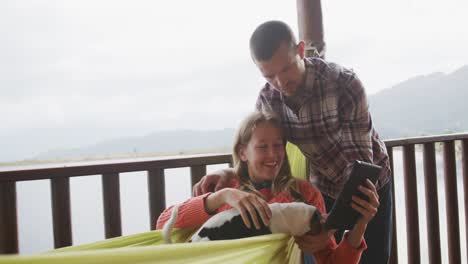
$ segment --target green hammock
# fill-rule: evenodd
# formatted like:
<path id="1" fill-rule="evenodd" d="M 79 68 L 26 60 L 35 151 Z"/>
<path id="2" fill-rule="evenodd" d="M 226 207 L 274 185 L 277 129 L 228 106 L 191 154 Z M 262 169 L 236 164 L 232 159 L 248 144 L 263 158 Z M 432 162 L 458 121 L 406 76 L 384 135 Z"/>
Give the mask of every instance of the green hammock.
<path id="1" fill-rule="evenodd" d="M 46 253 L 30 256 L 13 255 L 9 256 L 5 255 L 0 256 L 0 263 L 17 264 L 53 264 L 57 263 L 78 264 L 118 264 L 129 263 L 138 264 L 161 263 L 173 264 L 182 263 L 221 263 L 226 264 L 249 263 L 300 263 L 301 253 L 290 237 L 284 234 L 276 234 L 233 240 L 192 243 L 179 243 L 164 245 L 160 230 L 132 235 L 114 238 L 88 244 L 57 249 Z M 193 230 L 176 229 L 173 233 L 173 239 L 177 242 L 185 241 L 189 237 Z"/>
<path id="2" fill-rule="evenodd" d="M 274 234 L 234 240 L 230 240 L 194 243 L 180 243 L 187 241 L 195 230 L 181 229 L 173 229 L 172 238 L 175 244 L 165 245 L 160 231 L 154 231 L 109 239 L 92 243 L 61 248 L 44 253 L 31 256 L 13 255 L 0 255 L 0 264 L 21 264 L 25 263 L 32 264 L 53 264 L 57 263 L 78 264 L 116 264 L 131 263 L 138 264 L 161 263 L 173 264 L 182 263 L 221 263 L 225 264 L 250 263 L 299 263 L 303 260 L 301 252 L 290 236 L 283 234 Z M 287 149 L 293 174 L 301 178 L 306 178 L 305 160 L 297 147 L 288 143 Z"/>

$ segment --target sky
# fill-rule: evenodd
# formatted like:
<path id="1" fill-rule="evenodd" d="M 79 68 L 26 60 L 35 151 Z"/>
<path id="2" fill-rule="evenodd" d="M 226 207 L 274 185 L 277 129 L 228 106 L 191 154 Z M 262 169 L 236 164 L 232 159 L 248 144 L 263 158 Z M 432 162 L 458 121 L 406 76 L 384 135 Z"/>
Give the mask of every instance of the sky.
<path id="1" fill-rule="evenodd" d="M 296 1 L 272 0 L 240 1 L 180 1 L 80 0 L 42 1 L 2 0 L 0 4 L 0 121 L 2 125 L 0 132 L 0 162 L 30 158 L 49 149 L 76 147 L 93 144 L 103 140 L 127 136 L 140 136 L 159 130 L 189 129 L 204 130 L 236 127 L 241 118 L 253 108 L 257 94 L 264 81 L 250 58 L 247 41 L 255 27 L 265 21 L 274 19 L 286 21 L 297 34 Z M 328 0 L 322 2 L 327 59 L 353 69 L 363 82 L 369 95 L 390 87 L 415 76 L 439 72 L 449 73 L 468 63 L 468 18 L 465 14 L 468 9 L 468 1 L 462 0 L 437 1 L 433 0 L 351 1 Z"/>

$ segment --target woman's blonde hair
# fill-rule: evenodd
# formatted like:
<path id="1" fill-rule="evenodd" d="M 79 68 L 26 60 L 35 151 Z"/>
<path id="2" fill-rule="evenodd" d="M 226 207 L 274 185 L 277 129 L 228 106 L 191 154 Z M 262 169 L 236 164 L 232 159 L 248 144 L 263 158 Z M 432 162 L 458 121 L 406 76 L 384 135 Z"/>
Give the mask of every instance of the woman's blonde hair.
<path id="1" fill-rule="evenodd" d="M 234 170 L 237 178 L 238 178 L 241 190 L 250 192 L 254 192 L 261 195 L 261 193 L 256 190 L 250 178 L 248 171 L 248 164 L 240 159 L 240 150 L 241 146 L 247 146 L 252 137 L 253 134 L 256 127 L 262 124 L 269 124 L 281 131 L 284 145 L 285 147 L 286 141 L 282 127 L 281 119 L 275 114 L 268 112 L 261 112 L 257 111 L 248 115 L 241 123 L 236 133 L 233 148 L 233 154 Z M 292 175 L 287 154 L 285 151 L 285 157 L 278 174 L 272 182 L 271 189 L 274 195 L 284 191 L 290 192 L 291 196 L 297 200 L 303 200 L 301 195 L 297 190 L 296 182 Z"/>

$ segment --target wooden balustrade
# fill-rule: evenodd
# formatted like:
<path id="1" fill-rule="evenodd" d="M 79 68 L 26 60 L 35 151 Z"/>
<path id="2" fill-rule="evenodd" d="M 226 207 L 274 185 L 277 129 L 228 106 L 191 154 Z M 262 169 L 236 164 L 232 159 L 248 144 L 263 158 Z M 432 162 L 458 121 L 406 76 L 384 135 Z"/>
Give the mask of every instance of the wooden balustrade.
<path id="1" fill-rule="evenodd" d="M 103 174 L 102 177 L 103 208 L 104 210 L 105 232 L 105 237 L 110 238 L 120 236 L 122 235 L 121 218 L 120 188 L 120 182 L 118 173 L 113 173 L 109 174 Z"/>
<path id="2" fill-rule="evenodd" d="M 414 145 L 405 145 L 403 148 L 403 164 L 404 174 L 405 195 L 405 199 L 406 207 L 405 205 L 407 219 L 406 220 L 407 230 L 412 230 L 416 232 L 407 232 L 408 258 L 408 263 L 420 263 L 420 251 L 419 228 L 418 206 L 417 191 L 416 169 L 415 156 L 415 150 Z"/>
<path id="3" fill-rule="evenodd" d="M 51 166 L 33 169 L 11 170 L 0 170 L 0 253 L 18 253 L 18 238 L 16 194 L 16 182 L 44 179 L 49 179 L 51 183 L 54 242 L 55 248 L 72 245 L 72 238 L 70 208 L 70 177 L 100 175 L 102 179 L 102 186 L 105 228 L 105 237 L 109 238 L 122 235 L 119 173 L 147 170 L 150 225 L 149 229 L 155 230 L 157 217 L 166 208 L 165 195 L 165 169 L 185 167 L 189 167 L 192 187 L 207 171 L 207 165 L 218 164 L 232 164 L 231 156 L 227 154 L 216 154 L 214 155 L 198 155 L 183 157 L 174 157 L 112 161 L 63 166 Z M 461 263 L 460 236 L 460 222 L 458 216 L 458 205 L 455 142 L 460 140 L 464 190 L 465 219 L 468 215 L 468 171 L 468 133 L 436 136 L 409 138 L 385 141 L 394 176 L 394 147 L 403 147 L 403 170 L 408 252 L 407 257 L 408 263 L 421 263 L 418 198 L 417 182 L 421 176 L 416 172 L 415 149 L 418 145 L 422 146 L 424 169 L 426 211 L 429 258 L 430 263 L 441 263 L 441 249 L 440 228 L 447 228 L 448 240 L 449 263 Z M 438 193 L 437 185 L 436 150 L 435 144 L 440 142 L 443 146 L 445 189 L 447 227 L 441 227 L 439 222 Z M 394 206 L 393 216 L 394 220 L 391 263 L 398 263 L 398 240 L 396 228 L 405 223 L 396 223 L 396 211 Z M 395 196 L 403 194 L 395 192 L 395 184 L 393 184 L 393 204 L 395 204 Z M 468 240 L 468 229 L 465 235 Z"/>
<path id="4" fill-rule="evenodd" d="M 59 177 L 51 179 L 51 194 L 52 204 L 53 224 L 54 236 L 55 248 L 63 247 L 72 245 L 72 237 L 71 218 L 70 195 L 70 183 L 68 177 Z"/>
<path id="5" fill-rule="evenodd" d="M 430 264 L 441 263 L 439 218 L 437 180 L 436 167 L 435 143 L 425 143 L 423 148 L 424 166 L 425 191 L 426 203 L 426 210 L 427 226 L 432 227 L 427 229 L 428 235 L 428 247 Z"/>

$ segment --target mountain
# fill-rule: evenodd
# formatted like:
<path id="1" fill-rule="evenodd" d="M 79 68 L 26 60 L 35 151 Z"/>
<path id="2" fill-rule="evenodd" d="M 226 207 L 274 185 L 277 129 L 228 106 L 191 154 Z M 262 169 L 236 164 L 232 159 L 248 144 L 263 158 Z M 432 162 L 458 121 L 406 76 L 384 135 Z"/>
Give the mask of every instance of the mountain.
<path id="1" fill-rule="evenodd" d="M 468 65 L 449 74 L 435 73 L 423 76 L 417 76 L 373 95 L 369 97 L 370 110 L 372 114 L 373 121 L 382 138 L 386 139 L 391 138 L 395 138 L 468 131 L 468 104 L 465 102 L 468 97 Z"/>
<path id="2" fill-rule="evenodd" d="M 71 149 L 57 149 L 48 151 L 33 158 L 39 160 L 94 158 L 94 157 L 105 158 L 123 156 L 135 156 L 153 154 L 178 154 L 190 152 L 196 152 L 221 151 L 229 152 L 231 143 L 234 136 L 234 129 L 227 128 L 227 129 L 207 131 L 184 130 L 174 131 L 163 131 L 155 132 L 145 136 L 139 137 L 134 137 L 118 138 L 98 143 L 87 147 Z"/>
<path id="3" fill-rule="evenodd" d="M 465 101 L 468 96 L 468 65 L 450 74 L 436 73 L 415 77 L 368 97 L 373 121 L 382 138 L 385 139 L 468 131 L 468 105 Z M 101 158 L 121 156 L 134 156 L 152 154 L 162 154 L 166 153 L 177 154 L 191 152 L 225 151 L 229 152 L 234 134 L 234 129 L 222 129 L 224 130 L 201 131 L 189 130 L 157 132 L 141 137 L 135 137 L 117 138 L 86 147 L 71 149 L 60 149 L 50 150 L 33 158 L 41 160 L 84 158 Z"/>

